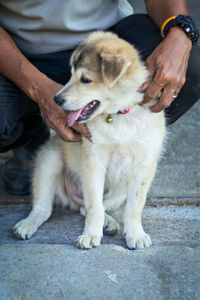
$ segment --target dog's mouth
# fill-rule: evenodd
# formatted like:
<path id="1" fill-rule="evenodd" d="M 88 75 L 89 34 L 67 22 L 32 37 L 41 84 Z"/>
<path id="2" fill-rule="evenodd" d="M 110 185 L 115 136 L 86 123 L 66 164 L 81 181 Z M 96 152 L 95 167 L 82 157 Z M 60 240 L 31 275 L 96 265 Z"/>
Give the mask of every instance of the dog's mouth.
<path id="1" fill-rule="evenodd" d="M 68 126 L 71 127 L 75 122 L 79 122 L 87 120 L 96 110 L 99 107 L 100 103 L 98 100 L 93 100 L 82 108 L 75 111 L 70 111 L 68 115 Z"/>

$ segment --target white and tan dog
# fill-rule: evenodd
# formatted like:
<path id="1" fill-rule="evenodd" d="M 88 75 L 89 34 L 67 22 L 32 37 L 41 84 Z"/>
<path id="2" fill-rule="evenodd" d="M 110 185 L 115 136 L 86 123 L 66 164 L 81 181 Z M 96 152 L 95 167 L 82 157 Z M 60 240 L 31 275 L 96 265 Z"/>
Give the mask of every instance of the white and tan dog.
<path id="1" fill-rule="evenodd" d="M 118 228 L 118 224 L 104 212 L 119 207 L 125 200 L 124 219 L 124 233 L 127 245 L 131 249 L 140 249 L 152 245 L 149 235 L 145 233 L 142 226 L 141 217 L 148 189 L 154 176 L 165 133 L 165 122 L 163 112 L 154 114 L 146 107 L 138 105 L 143 100 L 143 95 L 137 91 L 147 78 L 147 72 L 136 51 L 131 45 L 114 34 L 107 32 L 94 32 L 74 51 L 71 59 L 72 73 L 71 79 L 56 96 L 55 100 L 64 109 L 70 112 L 68 116 L 68 126 L 72 126 L 75 122 L 86 123 L 92 137 L 92 142 L 83 137 L 81 143 L 66 143 L 57 136 L 52 137 L 48 143 L 40 150 L 37 157 L 33 183 L 33 207 L 28 217 L 22 220 L 14 226 L 16 235 L 23 239 L 31 237 L 37 230 L 50 216 L 55 198 L 60 200 L 64 204 L 72 205 L 70 190 L 65 189 L 64 178 L 81 188 L 84 196 L 84 204 L 86 215 L 84 233 L 78 237 L 76 243 L 78 247 L 86 249 L 99 246 L 103 233 L 103 226 L 112 231 Z"/>

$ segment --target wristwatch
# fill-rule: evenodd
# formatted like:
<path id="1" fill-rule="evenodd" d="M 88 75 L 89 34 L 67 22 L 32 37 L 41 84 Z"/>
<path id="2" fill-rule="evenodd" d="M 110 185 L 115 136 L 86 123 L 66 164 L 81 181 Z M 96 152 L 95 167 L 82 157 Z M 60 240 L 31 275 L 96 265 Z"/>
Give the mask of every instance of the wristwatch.
<path id="1" fill-rule="evenodd" d="M 169 19 L 169 20 L 164 27 L 161 32 L 163 38 L 165 38 L 170 28 L 177 26 L 181 27 L 187 35 L 191 40 L 193 45 L 197 44 L 197 43 L 199 36 L 199 32 L 198 28 L 190 16 L 183 15 L 179 15 L 177 16 Z"/>

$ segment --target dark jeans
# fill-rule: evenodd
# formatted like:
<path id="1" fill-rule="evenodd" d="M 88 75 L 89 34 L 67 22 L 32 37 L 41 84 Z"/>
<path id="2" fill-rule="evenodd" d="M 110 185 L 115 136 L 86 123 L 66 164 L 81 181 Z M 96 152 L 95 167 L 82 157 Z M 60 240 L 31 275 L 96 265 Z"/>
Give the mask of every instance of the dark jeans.
<path id="1" fill-rule="evenodd" d="M 27 124 L 31 126 L 31 121 L 35 114 L 39 114 L 39 109 L 36 103 L 31 100 L 11 82 L 2 76 L 0 76 L 0 152 L 24 145 L 30 137 L 26 134 Z M 116 33 L 122 38 L 128 41 L 138 49 L 143 60 L 145 61 L 147 57 L 151 54 L 154 49 L 161 41 L 160 32 L 158 28 L 147 15 L 141 14 L 126 17 L 109 30 Z M 192 50 L 187 71 L 186 82 L 178 96 L 168 109 L 166 109 L 168 124 L 171 124 L 184 114 L 193 105 L 197 102 L 200 97 L 200 47 L 194 46 Z M 52 79 L 64 85 L 69 80 L 70 74 L 69 60 L 72 52 L 71 50 L 55 53 L 38 55 L 31 55 L 25 54 L 32 64 L 33 64 L 42 72 Z M 33 122 L 34 126 L 38 125 Z"/>

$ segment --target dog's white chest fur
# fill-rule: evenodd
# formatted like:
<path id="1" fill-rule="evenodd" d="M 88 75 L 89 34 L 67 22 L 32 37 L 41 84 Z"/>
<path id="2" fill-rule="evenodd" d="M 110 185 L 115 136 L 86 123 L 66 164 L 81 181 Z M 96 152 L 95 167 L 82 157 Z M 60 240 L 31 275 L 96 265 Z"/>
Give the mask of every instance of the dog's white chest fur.
<path id="1" fill-rule="evenodd" d="M 164 128 L 164 118 L 163 113 L 153 115 L 150 111 L 139 106 L 136 106 L 133 111 L 126 115 L 114 115 L 112 124 L 106 123 L 106 117 L 97 117 L 94 122 L 92 121 L 88 123 L 88 127 L 92 134 L 93 143 L 84 138 L 82 143 L 62 143 L 62 147 L 64 155 L 64 163 L 67 167 L 69 172 L 73 177 L 75 176 L 77 184 L 83 186 L 83 178 L 87 178 L 88 182 L 93 181 L 91 177 L 94 169 L 98 168 L 102 169 L 102 173 L 104 177 L 104 194 L 116 192 L 127 195 L 128 185 L 131 179 L 135 176 L 139 178 L 141 172 L 143 173 L 145 168 L 149 168 L 153 160 L 157 157 L 160 152 L 165 129 Z M 80 170 L 89 168 L 88 175 Z M 159 128 L 156 127 L 159 121 Z"/>

